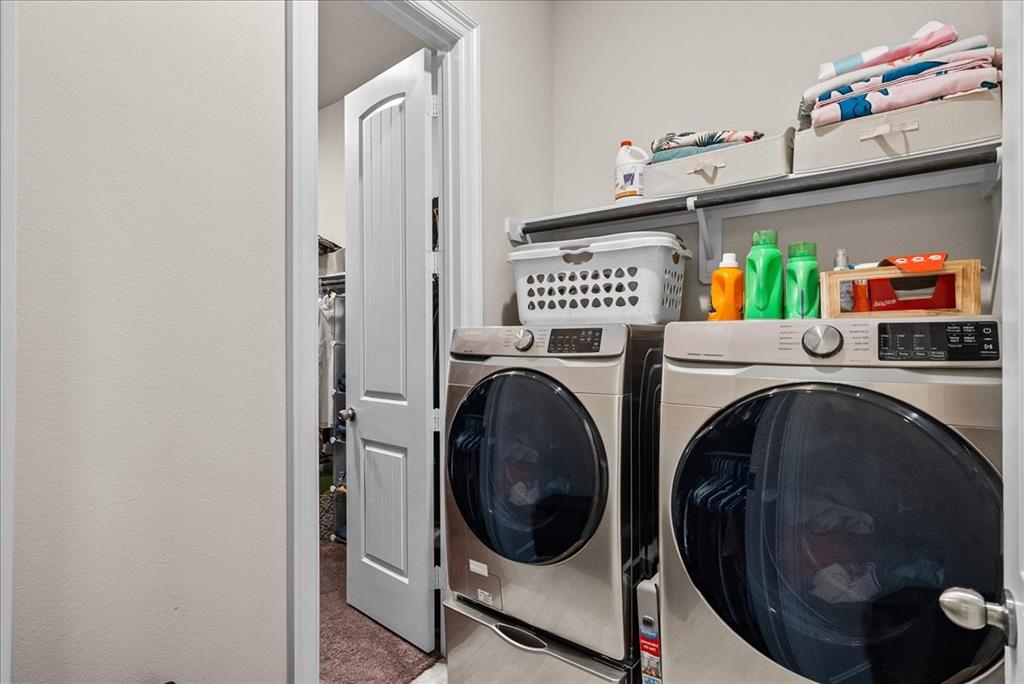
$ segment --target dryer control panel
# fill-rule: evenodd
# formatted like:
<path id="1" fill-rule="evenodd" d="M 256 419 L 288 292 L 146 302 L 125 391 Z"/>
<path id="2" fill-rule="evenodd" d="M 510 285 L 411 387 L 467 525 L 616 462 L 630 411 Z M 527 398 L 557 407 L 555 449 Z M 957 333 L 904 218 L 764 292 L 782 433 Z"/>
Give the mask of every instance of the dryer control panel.
<path id="1" fill-rule="evenodd" d="M 563 354 L 596 353 L 600 351 L 603 329 L 599 328 L 555 328 L 550 331 L 547 349 L 549 354 Z"/>
<path id="2" fill-rule="evenodd" d="M 582 327 L 490 327 L 457 329 L 453 335 L 451 351 L 453 355 L 472 356 L 555 357 L 609 357 L 623 354 L 630 329 L 624 325 L 609 325 Z"/>

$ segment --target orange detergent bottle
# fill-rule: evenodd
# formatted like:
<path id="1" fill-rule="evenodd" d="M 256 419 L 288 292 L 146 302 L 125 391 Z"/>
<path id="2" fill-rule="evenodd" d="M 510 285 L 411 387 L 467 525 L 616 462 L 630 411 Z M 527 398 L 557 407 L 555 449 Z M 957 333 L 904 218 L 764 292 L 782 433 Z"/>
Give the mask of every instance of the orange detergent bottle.
<path id="1" fill-rule="evenodd" d="M 744 288 L 744 272 L 739 266 L 735 253 L 725 253 L 719 268 L 712 273 L 711 284 L 711 307 L 708 314 L 708 321 L 742 320 L 743 316 Z"/>

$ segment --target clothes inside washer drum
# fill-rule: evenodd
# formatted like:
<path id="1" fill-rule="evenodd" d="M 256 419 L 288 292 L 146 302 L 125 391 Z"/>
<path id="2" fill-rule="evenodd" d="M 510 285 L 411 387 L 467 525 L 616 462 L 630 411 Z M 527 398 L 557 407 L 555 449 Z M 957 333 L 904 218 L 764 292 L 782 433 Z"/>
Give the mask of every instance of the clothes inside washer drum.
<path id="1" fill-rule="evenodd" d="M 524 563 L 542 564 L 556 561 L 572 554 L 590 538 L 602 513 L 606 496 L 607 462 L 595 424 L 577 398 L 551 378 L 535 372 L 510 371 L 489 376 L 472 389 L 457 410 L 450 429 L 447 471 L 451 490 L 462 517 L 480 541 L 505 558 Z"/>
<path id="2" fill-rule="evenodd" d="M 917 411 L 880 394 L 838 385 L 813 385 L 755 396 L 716 416 L 711 425 L 691 444 L 677 476 L 674 502 L 677 540 L 687 570 L 711 606 L 740 636 L 781 665 L 814 681 L 875 682 L 934 682 L 992 663 L 1002 651 L 1001 636 L 993 629 L 973 633 L 954 626 L 941 612 L 937 596 L 949 586 L 971 586 L 993 601 L 1001 588 L 1001 484 L 982 456 L 949 429 Z M 747 463 L 722 475 L 722 459 Z"/>

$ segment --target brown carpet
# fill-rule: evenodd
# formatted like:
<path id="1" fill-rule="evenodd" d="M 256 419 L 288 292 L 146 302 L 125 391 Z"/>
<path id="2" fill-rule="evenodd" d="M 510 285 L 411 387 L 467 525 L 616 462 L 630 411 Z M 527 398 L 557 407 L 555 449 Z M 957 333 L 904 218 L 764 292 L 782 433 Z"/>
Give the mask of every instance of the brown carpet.
<path id="1" fill-rule="evenodd" d="M 372 683 L 391 684 L 409 683 L 438 660 L 436 654 L 426 654 L 350 606 L 346 602 L 346 544 L 331 542 L 320 542 L 320 679 L 321 683 L 340 684 Z"/>

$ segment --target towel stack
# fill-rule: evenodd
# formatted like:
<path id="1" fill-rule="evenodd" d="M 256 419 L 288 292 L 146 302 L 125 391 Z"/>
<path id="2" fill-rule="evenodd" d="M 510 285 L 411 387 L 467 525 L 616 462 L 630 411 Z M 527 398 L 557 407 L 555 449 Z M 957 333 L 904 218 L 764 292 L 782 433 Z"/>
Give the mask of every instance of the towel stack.
<path id="1" fill-rule="evenodd" d="M 755 130 L 729 130 L 695 132 L 669 133 L 651 143 L 652 158 L 651 163 L 656 163 L 695 155 L 723 148 L 755 141 L 763 137 L 763 133 Z"/>
<path id="2" fill-rule="evenodd" d="M 982 35 L 960 40 L 954 26 L 931 20 L 909 39 L 898 44 L 874 47 L 852 56 L 820 65 L 817 84 L 804 92 L 799 111 L 800 128 L 815 127 L 903 108 L 934 100 L 950 98 L 986 89 L 998 88 L 1001 80 L 1002 51 L 988 46 L 987 36 Z"/>

